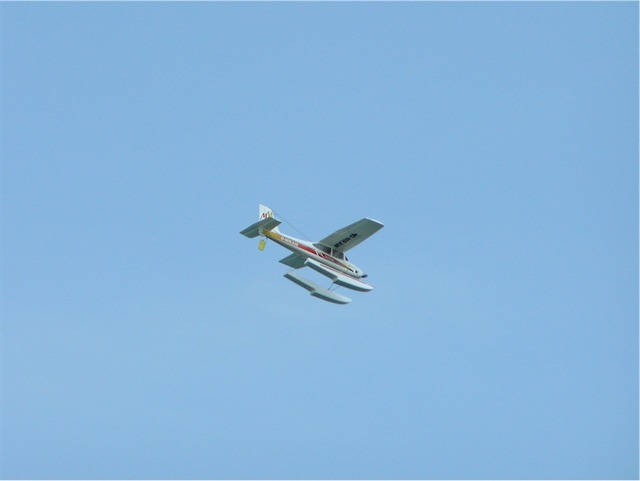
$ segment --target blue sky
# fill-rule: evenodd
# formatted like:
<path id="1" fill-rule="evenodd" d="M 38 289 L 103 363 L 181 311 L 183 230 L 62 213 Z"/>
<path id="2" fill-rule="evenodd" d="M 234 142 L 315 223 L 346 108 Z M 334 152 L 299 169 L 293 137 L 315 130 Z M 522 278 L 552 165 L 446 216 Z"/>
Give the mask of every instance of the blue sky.
<path id="1" fill-rule="evenodd" d="M 137 3 L 2 3 L 2 429 L 2 478 L 440 478 L 638 478 L 638 3 Z M 257 219 L 257 203 L 265 203 L 313 240 L 367 215 L 383 222 L 386 228 L 349 253 L 352 261 L 366 270 L 377 289 L 369 293 L 343 292 L 354 299 L 348 307 L 323 303 L 282 277 L 284 249 L 270 243 L 264 252 L 238 232 Z"/>

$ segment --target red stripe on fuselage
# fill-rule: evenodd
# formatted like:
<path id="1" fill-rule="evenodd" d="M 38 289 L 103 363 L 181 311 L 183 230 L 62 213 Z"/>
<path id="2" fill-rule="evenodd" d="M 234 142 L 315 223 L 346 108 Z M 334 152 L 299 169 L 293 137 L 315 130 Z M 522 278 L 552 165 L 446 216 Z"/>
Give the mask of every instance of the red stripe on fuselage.
<path id="1" fill-rule="evenodd" d="M 320 252 L 315 249 L 300 243 L 282 234 L 277 234 L 270 231 L 264 231 L 263 234 L 284 247 L 294 252 L 298 249 L 305 251 L 313 256 L 317 257 L 321 261 L 329 261 L 346 270 L 349 270 L 347 266 L 333 257 L 323 252 Z"/>

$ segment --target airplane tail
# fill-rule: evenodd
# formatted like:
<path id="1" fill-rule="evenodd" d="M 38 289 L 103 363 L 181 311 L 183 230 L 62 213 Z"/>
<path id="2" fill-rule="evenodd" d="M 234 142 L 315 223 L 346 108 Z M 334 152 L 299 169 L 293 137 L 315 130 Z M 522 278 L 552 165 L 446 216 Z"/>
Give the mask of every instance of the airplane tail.
<path id="1" fill-rule="evenodd" d="M 279 233 L 278 226 L 281 222 L 275 218 L 272 210 L 265 206 L 261 205 L 259 207 L 259 220 L 246 228 L 240 232 L 243 235 L 252 238 L 262 235 L 263 231 L 273 231 Z M 261 250 L 264 248 L 264 244 L 260 244 Z"/>
<path id="2" fill-rule="evenodd" d="M 262 220 L 266 218 L 271 218 L 275 219 L 275 216 L 273 210 L 272 210 L 268 207 L 262 204 L 259 204 L 259 220 Z M 281 233 L 280 232 L 277 226 L 271 229 L 272 230 L 277 233 Z"/>

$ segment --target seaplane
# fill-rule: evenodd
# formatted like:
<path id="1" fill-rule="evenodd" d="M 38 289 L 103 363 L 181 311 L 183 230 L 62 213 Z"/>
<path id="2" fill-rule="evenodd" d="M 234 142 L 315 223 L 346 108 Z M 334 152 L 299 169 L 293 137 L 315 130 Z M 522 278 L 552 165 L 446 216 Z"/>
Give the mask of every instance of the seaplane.
<path id="1" fill-rule="evenodd" d="M 279 261 L 293 269 L 283 275 L 287 279 L 309 291 L 311 295 L 320 299 L 337 304 L 348 304 L 352 300 L 334 290 L 339 286 L 362 292 L 371 291 L 374 287 L 361 280 L 368 277 L 363 270 L 350 262 L 344 253 L 362 242 L 382 228 L 384 224 L 369 218 L 364 218 L 338 230 L 317 242 L 312 242 L 286 235 L 278 229 L 282 221 L 276 218 L 273 211 L 269 207 L 259 204 L 259 220 L 239 233 L 249 238 L 261 237 L 258 250 L 264 250 L 267 239 L 293 252 Z M 308 267 L 329 278 L 332 282 L 328 289 L 301 276 L 296 270 L 304 267 Z"/>

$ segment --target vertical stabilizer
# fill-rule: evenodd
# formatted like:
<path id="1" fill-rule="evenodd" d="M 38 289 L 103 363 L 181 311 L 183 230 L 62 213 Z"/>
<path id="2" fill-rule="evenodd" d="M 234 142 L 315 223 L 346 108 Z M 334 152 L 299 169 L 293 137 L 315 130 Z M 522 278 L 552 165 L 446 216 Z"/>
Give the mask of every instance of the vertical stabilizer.
<path id="1" fill-rule="evenodd" d="M 262 220 L 266 218 L 275 218 L 274 212 L 268 207 L 262 204 L 259 204 L 259 220 Z M 277 226 L 272 229 L 273 231 L 278 233 L 280 232 Z"/>

